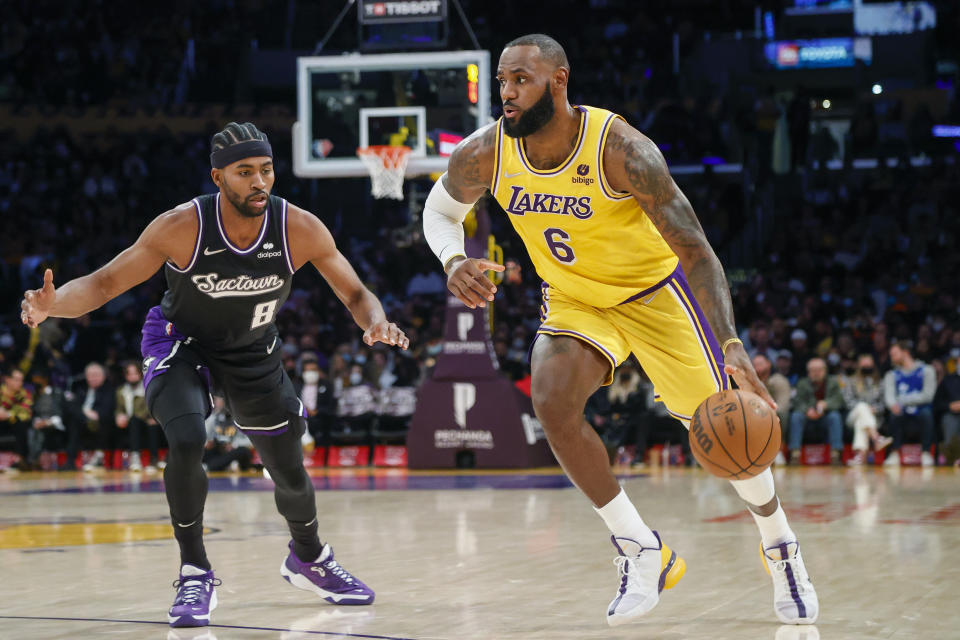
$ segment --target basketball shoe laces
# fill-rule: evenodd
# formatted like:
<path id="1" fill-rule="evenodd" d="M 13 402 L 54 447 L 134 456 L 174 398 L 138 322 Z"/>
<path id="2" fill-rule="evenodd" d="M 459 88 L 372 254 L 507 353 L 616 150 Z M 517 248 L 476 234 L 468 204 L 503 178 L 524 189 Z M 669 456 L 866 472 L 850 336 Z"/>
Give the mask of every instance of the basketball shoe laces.
<path id="1" fill-rule="evenodd" d="M 337 577 L 347 582 L 352 584 L 355 579 L 350 573 L 340 566 L 335 559 L 331 559 L 322 563 L 323 566 L 330 571 Z"/>
<path id="2" fill-rule="evenodd" d="M 797 555 L 792 558 L 781 560 L 772 560 L 767 557 L 768 563 L 775 574 L 788 591 L 794 591 L 799 595 L 804 594 L 807 590 L 804 584 L 806 577 L 798 574 L 797 567 L 794 563 L 797 559 Z M 795 588 L 790 586 L 786 573 L 788 565 L 793 575 Z"/>
<path id="3" fill-rule="evenodd" d="M 196 579 L 192 577 L 193 579 L 184 580 L 178 579 L 173 582 L 173 587 L 179 589 L 177 597 L 174 606 L 181 605 L 194 605 L 198 603 L 205 590 L 205 583 L 210 582 L 213 587 L 222 585 L 221 579 Z"/>
<path id="4" fill-rule="evenodd" d="M 619 555 L 613 558 L 613 562 L 618 569 L 619 574 L 621 577 L 621 583 L 619 593 L 624 594 L 627 588 L 629 577 L 629 573 L 631 566 L 634 572 L 633 574 L 638 580 L 639 572 L 634 557 Z"/>

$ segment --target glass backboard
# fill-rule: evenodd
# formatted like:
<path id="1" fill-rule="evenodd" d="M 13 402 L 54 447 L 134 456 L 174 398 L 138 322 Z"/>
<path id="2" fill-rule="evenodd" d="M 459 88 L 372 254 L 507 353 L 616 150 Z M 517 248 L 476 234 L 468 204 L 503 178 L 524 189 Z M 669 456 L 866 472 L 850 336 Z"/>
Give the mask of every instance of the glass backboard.
<path id="1" fill-rule="evenodd" d="M 355 153 L 359 146 L 402 144 L 413 149 L 405 175 L 412 176 L 445 170 L 450 152 L 458 141 L 490 121 L 490 57 L 488 51 L 449 51 L 437 52 L 298 57 L 298 117 L 293 134 L 294 173 L 300 177 L 324 178 L 365 176 L 368 172 Z"/>

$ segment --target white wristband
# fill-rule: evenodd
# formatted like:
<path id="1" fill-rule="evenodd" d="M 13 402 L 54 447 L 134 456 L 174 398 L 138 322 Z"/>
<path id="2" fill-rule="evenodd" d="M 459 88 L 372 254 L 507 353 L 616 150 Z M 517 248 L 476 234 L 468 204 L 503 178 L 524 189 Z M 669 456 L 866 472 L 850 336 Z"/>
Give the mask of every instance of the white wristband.
<path id="1" fill-rule="evenodd" d="M 424 236 L 433 252 L 444 266 L 452 258 L 458 255 L 465 256 L 463 222 L 473 205 L 458 202 L 448 193 L 443 185 L 444 174 L 434 185 L 425 202 L 423 213 Z"/>

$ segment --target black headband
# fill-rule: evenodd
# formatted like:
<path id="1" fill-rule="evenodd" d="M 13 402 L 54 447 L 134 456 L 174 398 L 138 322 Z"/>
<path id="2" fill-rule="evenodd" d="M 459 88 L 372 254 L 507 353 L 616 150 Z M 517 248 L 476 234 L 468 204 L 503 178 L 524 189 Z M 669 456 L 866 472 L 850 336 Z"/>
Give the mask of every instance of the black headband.
<path id="1" fill-rule="evenodd" d="M 213 151 L 210 155 L 211 164 L 213 168 L 221 169 L 239 160 L 250 157 L 266 156 L 273 157 L 272 149 L 270 143 L 265 140 L 247 140 L 236 144 Z"/>

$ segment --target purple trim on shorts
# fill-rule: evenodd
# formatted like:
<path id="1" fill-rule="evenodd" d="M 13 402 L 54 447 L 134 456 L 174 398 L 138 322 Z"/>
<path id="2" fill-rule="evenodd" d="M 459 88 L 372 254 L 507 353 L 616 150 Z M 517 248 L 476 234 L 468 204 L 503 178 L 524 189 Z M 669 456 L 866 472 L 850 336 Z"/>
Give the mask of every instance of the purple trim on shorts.
<path id="1" fill-rule="evenodd" d="M 237 255 L 247 255 L 259 248 L 265 237 L 269 223 L 270 209 L 270 202 L 268 197 L 266 209 L 258 238 L 246 249 L 241 249 L 232 244 L 228 238 L 224 230 L 222 220 L 222 214 L 220 206 L 220 194 L 218 193 L 215 200 L 216 212 L 216 219 L 219 233 L 227 248 Z"/>
<path id="2" fill-rule="evenodd" d="M 539 177 L 550 177 L 558 175 L 569 167 L 578 156 L 585 140 L 587 131 L 589 114 L 582 106 L 574 107 L 582 112 L 582 122 L 578 141 L 575 149 L 563 164 L 555 169 L 544 171 L 538 170 L 528 163 L 524 152 L 521 138 L 516 138 L 515 143 L 517 147 L 517 154 L 526 169 L 532 174 Z"/>
<path id="3" fill-rule="evenodd" d="M 538 334 L 542 333 L 548 335 L 562 335 L 574 337 L 584 340 L 602 352 L 610 361 L 615 370 L 618 363 L 612 353 L 595 340 L 581 333 L 570 330 L 557 329 L 541 325 L 537 332 Z"/>
<path id="4" fill-rule="evenodd" d="M 173 270 L 179 273 L 185 273 L 191 270 L 195 264 L 201 248 L 203 235 L 203 218 L 199 201 L 195 197 L 192 201 L 198 216 L 198 226 L 197 237 L 195 243 L 195 247 L 190 261 L 186 267 L 182 270 L 175 265 L 171 260 L 167 260 L 166 264 L 170 266 Z"/>
<path id="5" fill-rule="evenodd" d="M 673 412 L 669 408 L 665 406 L 668 413 L 672 416 L 680 420 L 688 421 L 692 420 L 692 416 L 687 416 Z"/>
<path id="6" fill-rule="evenodd" d="M 630 297 L 617 305 L 618 306 L 630 303 L 646 296 L 663 287 L 672 279 L 673 279 L 680 270 L 679 261 L 678 264 L 674 271 L 657 283 L 650 287 Z"/>
<path id="7" fill-rule="evenodd" d="M 798 614 L 800 618 L 806 618 L 806 609 L 802 599 L 799 595 L 795 577 L 790 563 L 785 563 L 785 571 L 792 597 L 798 609 Z M 788 544 L 782 543 L 778 546 L 781 554 L 781 559 L 785 560 L 788 554 Z"/>
<path id="8" fill-rule="evenodd" d="M 682 289 L 690 303 L 689 307 L 693 310 L 706 339 L 709 351 L 711 352 L 716 363 L 721 385 L 719 389 L 724 390 L 729 388 L 728 379 L 723 369 L 724 365 L 724 360 L 723 353 L 717 340 L 710 324 L 704 315 L 689 285 L 682 268 L 678 265 L 675 281 L 678 286 Z"/>
<path id="9" fill-rule="evenodd" d="M 695 318 L 690 315 L 693 311 L 683 298 L 680 291 L 675 283 L 671 282 L 669 286 L 674 294 L 678 302 L 685 311 L 693 331 L 696 335 L 706 362 L 707 367 L 710 371 L 714 379 L 718 391 L 723 389 L 722 377 L 714 367 L 710 359 L 709 351 L 710 347 L 704 340 L 701 334 Z"/>
<path id="10" fill-rule="evenodd" d="M 176 329 L 172 322 L 166 319 L 159 306 L 154 306 L 148 312 L 142 329 L 141 352 L 145 368 L 143 378 L 143 383 L 145 390 L 155 377 L 164 373 L 169 370 L 169 359 L 174 355 L 181 345 L 189 341 L 189 338 Z M 198 369 L 198 373 L 206 385 L 209 393 L 213 388 L 211 376 L 208 368 L 204 366 Z"/>
<path id="11" fill-rule="evenodd" d="M 604 123 L 600 134 L 597 155 L 597 170 L 599 178 L 599 182 L 602 191 L 607 198 L 616 201 L 624 200 L 632 194 L 615 192 L 611 185 L 608 191 L 608 185 L 603 170 L 603 154 L 605 146 L 605 139 L 612 122 L 620 116 L 616 114 L 611 113 Z"/>
<path id="12" fill-rule="evenodd" d="M 289 244 L 287 231 L 288 209 L 288 202 L 284 199 L 282 200 L 281 217 L 281 226 L 282 242 L 284 247 L 285 259 L 286 263 L 292 275 L 295 271 L 292 262 L 292 257 Z"/>

